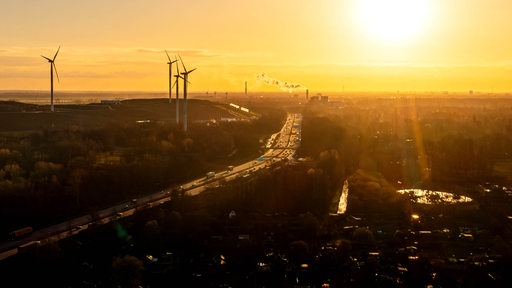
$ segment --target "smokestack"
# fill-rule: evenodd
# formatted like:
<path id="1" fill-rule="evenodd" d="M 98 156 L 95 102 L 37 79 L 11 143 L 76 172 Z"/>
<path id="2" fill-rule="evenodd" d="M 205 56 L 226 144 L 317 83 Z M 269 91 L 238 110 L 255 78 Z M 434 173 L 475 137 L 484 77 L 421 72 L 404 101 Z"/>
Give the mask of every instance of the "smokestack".
<path id="1" fill-rule="evenodd" d="M 308 89 L 306 89 L 306 100 L 308 100 L 308 93 L 309 93 Z"/>
<path id="2" fill-rule="evenodd" d="M 245 82 L 245 94 L 247 97 L 247 79 Z"/>

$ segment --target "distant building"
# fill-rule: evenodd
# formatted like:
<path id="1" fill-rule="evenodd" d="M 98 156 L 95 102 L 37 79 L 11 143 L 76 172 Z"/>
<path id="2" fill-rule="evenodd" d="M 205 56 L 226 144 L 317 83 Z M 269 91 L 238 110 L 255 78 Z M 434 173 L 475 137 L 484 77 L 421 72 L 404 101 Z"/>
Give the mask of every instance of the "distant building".
<path id="1" fill-rule="evenodd" d="M 312 96 L 310 97 L 309 102 L 320 102 L 325 103 L 329 102 L 329 97 L 327 96 L 318 95 L 316 96 Z"/>

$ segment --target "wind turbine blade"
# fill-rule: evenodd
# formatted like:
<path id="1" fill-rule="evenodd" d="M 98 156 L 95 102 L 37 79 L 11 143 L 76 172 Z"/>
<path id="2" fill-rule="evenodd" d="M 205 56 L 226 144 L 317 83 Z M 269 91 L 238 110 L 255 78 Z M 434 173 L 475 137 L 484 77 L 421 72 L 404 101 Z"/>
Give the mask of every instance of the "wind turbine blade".
<path id="1" fill-rule="evenodd" d="M 50 62 L 54 61 L 53 60 L 49 58 L 42 55 L 40 56 L 42 57 Z"/>
<path id="2" fill-rule="evenodd" d="M 179 61 L 177 57 L 175 55 L 175 60 L 172 61 L 172 63 L 175 63 Z M 177 63 L 176 68 L 176 70 L 179 71 L 179 68 Z M 179 75 L 179 72 L 178 73 Z"/>
<path id="3" fill-rule="evenodd" d="M 179 78 L 183 79 L 184 81 L 184 77 L 183 77 L 179 74 L 173 76 L 176 78 L 176 79 L 173 84 L 172 87 L 173 87 L 178 84 Z"/>
<path id="4" fill-rule="evenodd" d="M 192 72 L 198 68 L 194 68 L 194 69 L 187 71 L 187 75 L 188 74 Z"/>
<path id="5" fill-rule="evenodd" d="M 57 77 L 59 84 L 60 82 L 60 81 L 57 70 L 56 66 L 54 62 L 52 62 L 52 64 L 54 68 L 55 73 Z"/>
<path id="6" fill-rule="evenodd" d="M 57 51 L 52 60 L 54 61 L 56 59 L 58 52 L 59 54 L 60 47 L 61 46 L 59 46 Z"/>
<path id="7" fill-rule="evenodd" d="M 170 63 L 172 64 L 171 60 L 167 51 L 165 50 L 164 50 Z"/>
<path id="8" fill-rule="evenodd" d="M 181 64 L 182 62 L 182 66 L 186 74 L 187 71 L 183 62 L 180 55 L 177 56 L 179 57 Z"/>

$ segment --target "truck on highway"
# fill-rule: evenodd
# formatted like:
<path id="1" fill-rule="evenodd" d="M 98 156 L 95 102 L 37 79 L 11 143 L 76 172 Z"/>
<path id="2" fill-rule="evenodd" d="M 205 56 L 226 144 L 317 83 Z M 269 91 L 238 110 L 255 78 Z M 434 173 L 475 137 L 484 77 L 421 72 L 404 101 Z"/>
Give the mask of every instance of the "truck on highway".
<path id="1" fill-rule="evenodd" d="M 29 226 L 27 226 L 13 231 L 9 233 L 9 239 L 11 240 L 15 240 L 29 235 L 33 232 L 33 228 Z"/>
<path id="2" fill-rule="evenodd" d="M 34 251 L 35 249 L 41 245 L 41 241 L 30 241 L 30 242 L 23 244 L 18 247 L 18 252 L 22 253 Z"/>
<path id="3" fill-rule="evenodd" d="M 212 172 L 207 172 L 206 175 L 206 179 L 210 179 L 215 177 L 215 172 L 214 172 L 210 171 Z"/>

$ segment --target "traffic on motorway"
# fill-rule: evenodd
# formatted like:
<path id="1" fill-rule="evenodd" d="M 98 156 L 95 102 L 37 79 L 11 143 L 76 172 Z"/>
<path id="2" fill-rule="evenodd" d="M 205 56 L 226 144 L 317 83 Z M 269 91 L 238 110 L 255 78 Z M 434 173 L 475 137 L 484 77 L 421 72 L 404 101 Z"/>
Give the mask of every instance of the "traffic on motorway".
<path id="1" fill-rule="evenodd" d="M 269 168 L 281 161 L 292 159 L 296 150 L 300 143 L 302 115 L 289 113 L 281 130 L 269 137 L 266 146 L 266 152 L 258 158 L 236 166 L 228 166 L 225 171 L 216 172 L 212 171 L 207 173 L 204 177 L 199 178 L 170 189 L 164 190 L 135 199 L 131 199 L 117 205 L 38 230 L 34 230 L 30 227 L 23 227 L 11 233 L 10 240 L 0 244 L 0 261 L 21 251 L 69 237 L 95 225 L 100 225 L 132 215 L 139 211 L 157 206 L 171 200 L 174 192 L 178 191 L 187 196 L 198 195 L 220 179 L 230 181 L 239 177 L 247 177 L 258 170 Z"/>

